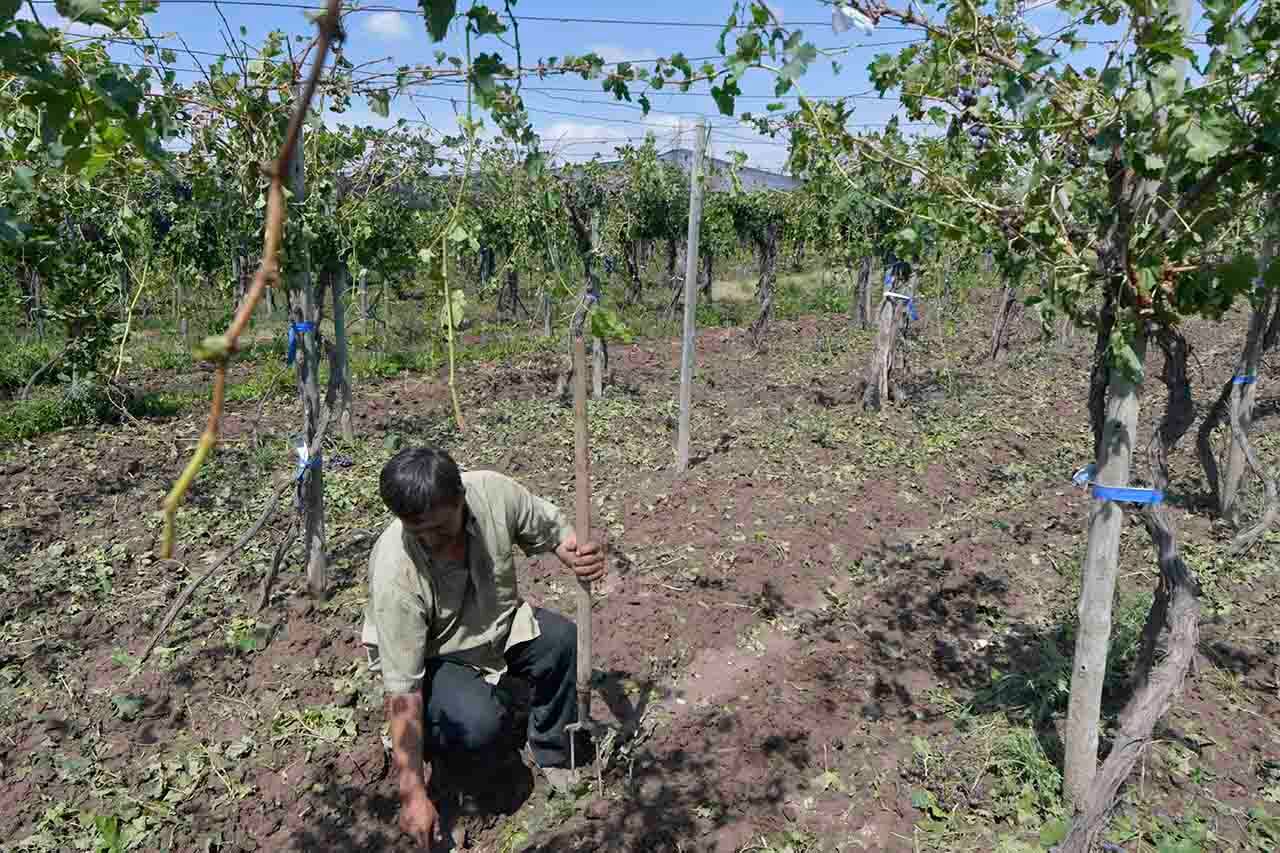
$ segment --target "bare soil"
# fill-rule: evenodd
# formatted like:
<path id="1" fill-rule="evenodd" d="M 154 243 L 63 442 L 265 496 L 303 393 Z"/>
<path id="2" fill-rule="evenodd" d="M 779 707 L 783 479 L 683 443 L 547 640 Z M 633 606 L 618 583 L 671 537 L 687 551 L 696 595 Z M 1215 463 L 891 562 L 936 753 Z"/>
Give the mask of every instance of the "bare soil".
<path id="1" fill-rule="evenodd" d="M 1021 822 L 1002 811 L 998 769 L 975 753 L 975 727 L 992 718 L 1032 727 L 1045 756 L 1055 760 L 1064 705 L 1034 719 L 1025 698 L 991 690 L 997 679 L 1042 674 L 1048 645 L 1067 656 L 1088 502 L 1069 477 L 1088 457 L 1088 340 L 1041 344 L 1025 326 L 1002 365 L 985 362 L 987 317 L 972 306 L 954 334 L 927 319 L 912 332 L 904 403 L 873 416 L 860 412 L 856 384 L 871 340 L 835 316 L 775 324 L 768 353 L 751 354 L 743 330 L 709 330 L 699 338 L 693 469 L 683 478 L 671 470 L 679 344 L 661 339 L 612 348 L 612 383 L 591 412 L 595 514 L 613 542 L 614 572 L 596 597 L 596 715 L 622 732 L 601 789 L 570 799 L 539 788 L 512 814 L 467 819 L 473 850 L 632 851 L 846 850 L 995 849 L 998 838 L 1036 842 L 1044 811 Z M 468 432 L 454 430 L 441 377 L 414 375 L 356 385 L 356 443 L 332 442 L 325 480 L 332 566 L 329 598 L 308 602 L 296 547 L 266 611 L 250 612 L 290 508 L 206 586 L 145 666 L 135 662 L 176 593 L 257 518 L 272 478 L 290 467 L 283 442 L 299 420 L 295 402 L 271 402 L 255 431 L 256 401 L 231 405 L 222 445 L 181 511 L 177 560 L 156 560 L 157 508 L 202 429 L 204 413 L 55 434 L 2 451 L 0 468 L 0 836 L 33 849 L 68 849 L 98 829 L 82 813 L 138 827 L 137 850 L 413 850 L 396 828 L 397 799 L 380 739 L 381 701 L 358 644 L 367 545 L 388 519 L 376 498 L 376 473 L 397 442 L 441 442 L 467 466 L 498 468 L 571 507 L 571 413 L 552 399 L 556 373 L 542 357 L 466 367 L 460 378 Z M 1201 502 L 1201 475 L 1187 446 L 1176 459 L 1172 501 L 1189 562 L 1206 583 L 1203 662 L 1130 786 L 1118 814 L 1136 828 L 1120 849 L 1155 850 L 1156 826 L 1198 814 L 1220 839 L 1203 849 L 1256 849 L 1257 827 L 1242 816 L 1280 793 L 1279 669 L 1280 549 L 1274 539 L 1240 561 L 1222 556 L 1231 532 L 1212 522 Z M 1205 373 L 1195 378 L 1202 403 L 1229 374 L 1242 321 L 1191 329 Z M 1143 528 L 1133 520 L 1124 532 L 1121 607 L 1150 599 L 1155 567 Z M 572 613 L 572 585 L 560 565 L 544 557 L 526 562 L 522 591 L 536 604 Z M 133 380 L 155 388 L 202 381 L 202 375 L 138 374 Z M 950 830 L 919 806 L 921 790 L 936 792 Z M 1280 463 L 1265 420 L 1257 427 L 1264 458 Z M 1143 428 L 1160 415 L 1150 394 Z"/>

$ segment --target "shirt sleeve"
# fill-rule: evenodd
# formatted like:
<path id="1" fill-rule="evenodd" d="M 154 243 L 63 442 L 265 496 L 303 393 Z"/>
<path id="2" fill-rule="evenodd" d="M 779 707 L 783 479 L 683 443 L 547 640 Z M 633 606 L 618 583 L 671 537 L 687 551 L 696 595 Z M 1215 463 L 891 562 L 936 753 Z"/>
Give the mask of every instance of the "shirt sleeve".
<path id="1" fill-rule="evenodd" d="M 556 505 L 533 494 L 523 486 L 511 478 L 503 477 L 502 481 L 507 509 L 507 517 L 513 539 L 528 556 L 552 551 L 563 541 L 574 533 L 573 527 Z"/>
<path id="2" fill-rule="evenodd" d="M 370 589 L 370 614 L 377 633 L 378 653 L 384 688 L 388 694 L 415 692 L 421 688 L 425 672 L 426 648 L 429 623 L 429 607 L 420 594 L 410 591 L 386 574 L 374 571 Z"/>

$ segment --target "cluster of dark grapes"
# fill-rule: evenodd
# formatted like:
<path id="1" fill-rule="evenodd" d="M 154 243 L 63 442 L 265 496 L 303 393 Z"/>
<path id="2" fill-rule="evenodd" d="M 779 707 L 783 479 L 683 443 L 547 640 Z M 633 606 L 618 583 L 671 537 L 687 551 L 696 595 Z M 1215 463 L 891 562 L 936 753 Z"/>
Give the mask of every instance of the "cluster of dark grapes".
<path id="1" fill-rule="evenodd" d="M 77 218 L 65 217 L 57 229 L 61 239 L 68 241 L 77 241 L 90 244 L 97 244 L 102 242 L 106 236 L 102 228 L 95 222 L 86 218 Z"/>
<path id="2" fill-rule="evenodd" d="M 956 87 L 955 95 L 963 108 L 960 118 L 961 122 L 967 125 L 967 134 L 971 143 L 977 151 L 981 152 L 991 142 L 992 134 L 990 127 L 976 123 L 976 118 L 971 109 L 977 105 L 981 91 L 992 85 L 992 79 L 987 73 L 980 73 L 974 79 L 974 88 L 964 85 Z M 960 74 L 966 77 L 971 73 L 968 63 L 962 63 L 959 68 Z"/>
<path id="3" fill-rule="evenodd" d="M 967 133 L 971 142 L 980 153 L 989 143 L 992 135 L 989 127 L 983 125 L 971 124 L 967 128 Z"/>
<path id="4" fill-rule="evenodd" d="M 157 181 L 150 184 L 142 193 L 142 197 L 147 207 L 153 232 L 158 238 L 163 239 L 172 229 L 173 221 L 168 204 L 169 200 L 181 204 L 190 203 L 193 197 L 192 189 L 189 183 L 184 182 L 168 183 Z"/>

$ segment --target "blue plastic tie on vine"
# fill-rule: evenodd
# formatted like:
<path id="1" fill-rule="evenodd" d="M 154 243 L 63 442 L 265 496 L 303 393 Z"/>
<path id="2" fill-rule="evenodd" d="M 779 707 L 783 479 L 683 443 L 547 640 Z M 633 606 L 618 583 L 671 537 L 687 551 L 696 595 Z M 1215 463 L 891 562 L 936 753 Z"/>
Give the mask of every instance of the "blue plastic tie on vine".
<path id="1" fill-rule="evenodd" d="M 299 333 L 307 333 L 315 330 L 315 323 L 310 321 L 303 321 L 305 322 L 291 323 L 288 333 L 288 348 L 286 361 L 287 365 L 292 365 L 295 359 Z"/>
<path id="2" fill-rule="evenodd" d="M 298 473 L 296 478 L 299 483 L 304 479 L 307 469 L 318 469 L 322 467 L 322 459 L 319 455 L 311 458 L 304 462 L 300 460 Z"/>
<path id="3" fill-rule="evenodd" d="M 1101 486 L 1097 484 L 1091 484 L 1092 494 L 1095 499 L 1120 502 L 1155 505 L 1162 503 L 1164 496 L 1159 490 L 1149 489 Z"/>
<path id="4" fill-rule="evenodd" d="M 1074 485 L 1091 488 L 1092 496 L 1096 499 L 1128 503 L 1147 504 L 1159 504 L 1163 502 L 1163 493 L 1158 490 L 1134 488 L 1102 486 L 1092 481 L 1096 473 L 1096 464 L 1090 463 L 1075 472 L 1072 478 Z"/>
<path id="5" fill-rule="evenodd" d="M 907 303 L 907 308 L 909 319 L 913 322 L 919 322 L 919 315 L 914 298 L 910 298 Z"/>
<path id="6" fill-rule="evenodd" d="M 1244 385 L 1254 384 L 1257 380 L 1257 375 L 1237 375 L 1232 378 L 1233 384 Z"/>

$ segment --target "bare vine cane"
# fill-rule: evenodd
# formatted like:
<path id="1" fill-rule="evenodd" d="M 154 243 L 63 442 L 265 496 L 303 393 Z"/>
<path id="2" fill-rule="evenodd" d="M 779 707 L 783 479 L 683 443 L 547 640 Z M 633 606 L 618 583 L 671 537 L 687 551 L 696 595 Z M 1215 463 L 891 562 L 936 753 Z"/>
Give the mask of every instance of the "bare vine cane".
<path id="1" fill-rule="evenodd" d="M 164 526 L 160 551 L 161 559 L 171 559 L 174 546 L 176 512 L 200 469 L 217 442 L 225 398 L 227 363 L 238 350 L 239 340 L 266 288 L 276 284 L 279 277 L 278 257 L 286 213 L 284 186 L 301 128 L 325 65 L 329 50 L 339 31 L 340 0 L 326 0 L 326 11 L 318 20 L 317 51 L 301 96 L 294 106 L 282 147 L 274 162 L 264 162 L 260 169 L 271 178 L 268 194 L 263 254 L 249 291 L 224 335 L 207 337 L 195 350 L 196 356 L 214 364 L 213 397 L 206 428 L 191 458 L 163 502 Z"/>

